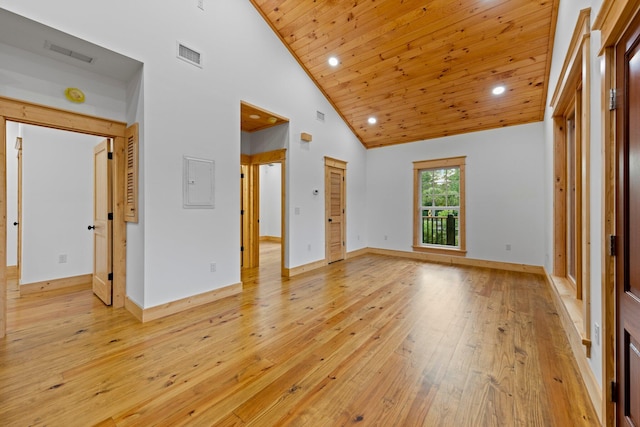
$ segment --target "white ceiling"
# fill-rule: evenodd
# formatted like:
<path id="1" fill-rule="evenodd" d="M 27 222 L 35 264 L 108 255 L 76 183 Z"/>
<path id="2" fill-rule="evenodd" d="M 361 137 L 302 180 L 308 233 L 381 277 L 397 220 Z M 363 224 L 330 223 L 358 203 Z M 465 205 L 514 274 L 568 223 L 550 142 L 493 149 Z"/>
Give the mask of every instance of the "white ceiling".
<path id="1" fill-rule="evenodd" d="M 66 63 L 70 65 L 124 82 L 128 82 L 131 78 L 142 65 L 142 63 L 130 58 L 73 36 L 0 8 L 0 42 L 11 46 Z M 44 48 L 46 41 L 93 58 L 93 63 L 87 63 Z"/>

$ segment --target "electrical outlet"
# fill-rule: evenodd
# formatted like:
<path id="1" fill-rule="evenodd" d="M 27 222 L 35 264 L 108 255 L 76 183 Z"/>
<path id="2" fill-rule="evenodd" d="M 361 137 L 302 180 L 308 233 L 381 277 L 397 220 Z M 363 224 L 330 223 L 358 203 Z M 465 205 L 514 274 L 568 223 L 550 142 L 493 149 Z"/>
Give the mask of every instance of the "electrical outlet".
<path id="1" fill-rule="evenodd" d="M 385 241 L 388 240 L 388 236 L 386 235 L 384 235 L 384 239 Z"/>
<path id="2" fill-rule="evenodd" d="M 67 263 L 67 254 L 60 254 L 58 258 L 58 263 Z"/>
<path id="3" fill-rule="evenodd" d="M 599 345 L 600 345 L 600 325 L 597 323 L 595 323 L 594 326 L 594 339 L 596 344 Z"/>
<path id="4" fill-rule="evenodd" d="M 511 251 L 512 246 L 510 245 L 512 244 L 506 244 L 505 247 L 506 251 Z"/>
<path id="5" fill-rule="evenodd" d="M 216 272 L 216 263 L 210 263 L 210 272 Z"/>
<path id="6" fill-rule="evenodd" d="M 308 251 L 311 251 L 311 244 L 308 244 Z"/>

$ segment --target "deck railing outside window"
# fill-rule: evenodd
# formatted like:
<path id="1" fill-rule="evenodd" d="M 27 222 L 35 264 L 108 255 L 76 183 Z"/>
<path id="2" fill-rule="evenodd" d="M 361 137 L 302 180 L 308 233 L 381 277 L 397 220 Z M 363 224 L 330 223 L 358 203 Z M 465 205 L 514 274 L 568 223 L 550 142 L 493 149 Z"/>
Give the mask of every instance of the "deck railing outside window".
<path id="1" fill-rule="evenodd" d="M 458 246 L 457 236 L 458 224 L 458 217 L 454 217 L 452 214 L 447 216 L 422 216 L 423 226 L 423 237 L 422 242 L 425 244 L 441 245 L 454 246 Z"/>

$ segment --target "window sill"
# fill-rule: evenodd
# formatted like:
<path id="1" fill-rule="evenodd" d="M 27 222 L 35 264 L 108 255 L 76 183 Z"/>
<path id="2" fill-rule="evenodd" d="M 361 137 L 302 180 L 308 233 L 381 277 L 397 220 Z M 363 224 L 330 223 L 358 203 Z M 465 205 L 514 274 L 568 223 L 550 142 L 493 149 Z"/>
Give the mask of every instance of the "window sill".
<path id="1" fill-rule="evenodd" d="M 414 244 L 413 249 L 416 252 L 420 252 L 436 254 L 445 255 L 455 256 L 459 256 L 463 257 L 466 256 L 467 251 L 463 249 L 459 248 L 446 248 L 442 247 L 420 246 L 415 246 Z"/>
<path id="2" fill-rule="evenodd" d="M 585 338 L 583 310 L 582 301 L 575 298 L 575 290 L 570 282 L 566 278 L 550 275 L 549 277 L 556 295 L 564 310 L 564 314 L 567 321 L 574 327 L 567 333 L 573 333 L 585 348 L 587 357 L 590 357 L 591 343 L 590 339 Z"/>

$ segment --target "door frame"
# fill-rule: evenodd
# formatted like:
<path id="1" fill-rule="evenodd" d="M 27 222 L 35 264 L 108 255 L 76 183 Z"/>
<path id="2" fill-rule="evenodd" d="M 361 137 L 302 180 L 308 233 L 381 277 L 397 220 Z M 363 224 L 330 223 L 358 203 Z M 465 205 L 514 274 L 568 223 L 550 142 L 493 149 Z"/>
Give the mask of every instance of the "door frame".
<path id="1" fill-rule="evenodd" d="M 286 206 L 286 148 L 267 152 L 241 156 L 241 165 L 248 166 L 248 175 L 243 178 L 246 184 L 241 186 L 241 191 L 244 191 L 244 187 L 248 188 L 248 195 L 241 194 L 241 198 L 247 196 L 245 200 L 248 201 L 244 218 L 241 218 L 241 227 L 247 227 L 242 234 L 244 238 L 243 244 L 246 254 L 240 254 L 244 257 L 245 265 L 240 269 L 247 268 L 254 268 L 259 266 L 259 220 L 260 192 L 259 167 L 266 164 L 277 163 L 281 165 L 281 275 L 286 278 L 287 272 L 285 268 L 285 257 L 287 245 L 286 222 L 285 210 Z"/>
<path id="2" fill-rule="evenodd" d="M 347 162 L 337 159 L 325 156 L 325 262 L 330 263 L 330 227 L 328 226 L 330 218 L 330 198 L 331 194 L 330 183 L 330 169 L 341 169 L 343 172 L 343 180 L 341 184 L 341 202 L 343 211 L 341 225 L 341 234 L 343 239 L 343 243 L 341 246 L 341 260 L 346 259 L 346 203 L 346 178 Z"/>
<path id="3" fill-rule="evenodd" d="M 603 222 L 601 239 L 604 244 L 601 257 L 602 269 L 602 346 L 603 350 L 602 363 L 602 380 L 603 388 L 601 408 L 602 408 L 602 426 L 615 426 L 616 409 L 612 399 L 612 388 L 610 384 L 616 380 L 616 368 L 615 363 L 617 339 L 615 302 L 616 298 L 615 259 L 606 249 L 610 236 L 615 236 L 617 224 L 615 218 L 616 209 L 617 169 L 617 145 L 616 110 L 608 109 L 610 90 L 619 87 L 616 76 L 615 57 L 615 49 L 626 29 L 640 12 L 640 4 L 634 0 L 604 0 L 599 12 L 593 24 L 593 29 L 601 31 L 601 44 L 599 54 L 603 57 L 602 70 L 602 124 L 603 158 Z"/>
<path id="4" fill-rule="evenodd" d="M 112 191 L 113 209 L 113 304 L 114 308 L 124 307 L 126 292 L 126 224 L 124 220 L 124 197 L 125 137 L 126 123 L 78 113 L 0 96 L 0 194 L 6 194 L 6 122 L 8 121 L 93 135 L 113 139 Z M 7 215 L 6 197 L 1 197 L 0 202 L 0 338 L 5 337 L 7 322 L 7 272 L 6 245 Z"/>

